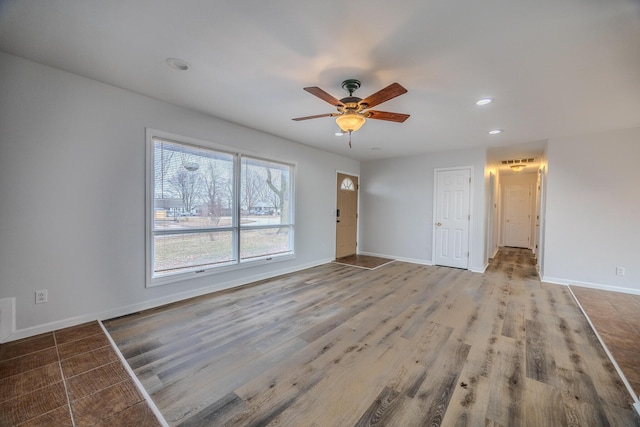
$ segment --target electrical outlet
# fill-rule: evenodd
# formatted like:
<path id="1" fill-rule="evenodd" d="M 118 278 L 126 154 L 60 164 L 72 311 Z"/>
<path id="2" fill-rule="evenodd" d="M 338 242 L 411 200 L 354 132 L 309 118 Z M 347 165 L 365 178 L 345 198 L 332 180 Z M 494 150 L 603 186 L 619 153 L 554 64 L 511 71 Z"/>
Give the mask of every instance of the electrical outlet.
<path id="1" fill-rule="evenodd" d="M 616 267 L 616 275 L 620 276 L 624 276 L 625 274 L 625 268 L 623 267 Z"/>
<path id="2" fill-rule="evenodd" d="M 35 293 L 35 303 L 37 304 L 41 304 L 49 302 L 48 301 L 48 297 L 46 288 L 42 290 L 37 290 Z"/>

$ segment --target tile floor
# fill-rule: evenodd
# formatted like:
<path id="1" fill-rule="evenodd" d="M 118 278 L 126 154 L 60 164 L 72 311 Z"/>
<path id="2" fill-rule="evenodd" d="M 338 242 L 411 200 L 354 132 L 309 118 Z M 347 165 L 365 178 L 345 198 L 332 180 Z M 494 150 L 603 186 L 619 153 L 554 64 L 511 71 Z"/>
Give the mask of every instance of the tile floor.
<path id="1" fill-rule="evenodd" d="M 0 345 L 0 426 L 124 426 L 149 427 L 161 425 L 149 407 L 116 354 L 98 322 L 93 322 Z"/>
<path id="2" fill-rule="evenodd" d="M 391 259 L 365 255 L 356 254 L 336 259 L 334 262 L 339 264 L 343 264 L 369 269 L 374 269 L 386 264 L 395 261 Z"/>
<path id="3" fill-rule="evenodd" d="M 571 286 L 572 291 L 591 320 L 602 339 L 637 395 L 640 395 L 640 295 L 635 295 Z"/>

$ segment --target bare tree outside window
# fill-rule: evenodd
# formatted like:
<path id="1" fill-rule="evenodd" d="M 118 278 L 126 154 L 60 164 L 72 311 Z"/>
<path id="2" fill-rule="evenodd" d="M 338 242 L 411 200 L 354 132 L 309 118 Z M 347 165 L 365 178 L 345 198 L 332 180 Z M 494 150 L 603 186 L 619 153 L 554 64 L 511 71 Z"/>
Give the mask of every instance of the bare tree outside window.
<path id="1" fill-rule="evenodd" d="M 192 213 L 197 205 L 200 189 L 201 177 L 198 172 L 185 170 L 179 170 L 168 180 L 179 199 L 181 199 L 184 206 L 185 213 Z"/>
<path id="2" fill-rule="evenodd" d="M 271 168 L 266 168 L 267 176 L 266 183 L 276 197 L 277 209 L 281 217 L 280 222 L 284 224 L 289 224 L 289 214 L 288 197 L 289 193 L 287 179 L 280 170 L 274 170 L 277 174 L 276 180 Z M 282 232 L 282 229 L 278 229 L 278 233 Z"/>
<path id="3" fill-rule="evenodd" d="M 204 172 L 204 183 L 206 192 L 205 197 L 205 202 L 207 209 L 206 214 L 210 222 L 217 226 L 220 222 L 220 220 L 223 215 L 223 207 L 222 203 L 224 187 L 224 175 L 222 169 L 224 168 L 214 159 L 209 159 Z"/>
<path id="4" fill-rule="evenodd" d="M 261 187 L 264 183 L 264 179 L 256 167 L 247 163 L 244 163 L 242 173 L 242 183 L 241 187 L 242 201 L 242 207 L 248 214 L 252 213 L 260 200 L 261 192 Z"/>

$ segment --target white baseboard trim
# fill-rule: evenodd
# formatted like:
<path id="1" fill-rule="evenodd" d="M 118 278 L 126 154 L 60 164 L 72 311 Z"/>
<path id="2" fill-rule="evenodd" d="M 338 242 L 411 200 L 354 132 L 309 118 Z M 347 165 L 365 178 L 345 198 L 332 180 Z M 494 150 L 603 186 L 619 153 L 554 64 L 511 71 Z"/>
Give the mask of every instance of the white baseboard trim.
<path id="1" fill-rule="evenodd" d="M 564 285 L 570 285 L 601 290 L 610 291 L 629 294 L 640 295 L 640 290 L 638 289 L 614 286 L 596 283 L 579 281 L 567 279 L 550 277 L 548 276 L 543 276 L 541 279 L 542 282 Z"/>
<path id="2" fill-rule="evenodd" d="M 393 255 L 376 253 L 363 251 L 362 252 L 358 252 L 358 254 L 363 255 L 373 256 L 393 259 L 397 261 L 401 261 L 410 263 L 430 266 L 433 265 L 431 261 L 411 258 L 400 257 Z"/>
<path id="3" fill-rule="evenodd" d="M 575 301 L 585 317 L 600 343 L 611 362 L 612 363 L 634 401 L 634 407 L 640 416 L 640 412 L 637 411 L 640 407 L 640 403 L 638 397 L 630 384 L 626 378 L 623 372 L 617 363 L 597 330 L 586 312 L 573 292 L 571 286 L 567 286 L 568 290 L 572 295 Z"/>
<path id="4" fill-rule="evenodd" d="M 431 260 L 426 260 L 393 256 L 395 255 L 384 254 L 362 251 L 363 252 L 358 252 L 358 254 L 378 257 L 389 258 L 399 261 L 429 266 L 433 266 L 434 265 Z M 484 273 L 488 267 L 488 261 L 481 268 L 469 267 L 468 270 L 472 272 L 479 273 Z"/>
<path id="5" fill-rule="evenodd" d="M 488 267 L 488 262 L 484 264 L 482 268 L 481 267 L 480 269 L 471 267 L 470 266 L 469 271 L 476 273 L 484 273 Z"/>
<path id="6" fill-rule="evenodd" d="M 3 343 L 33 336 L 69 327 L 96 320 L 101 321 L 134 313 L 172 303 L 211 293 L 243 286 L 259 281 L 302 270 L 314 267 L 331 262 L 334 259 L 324 259 L 316 261 L 278 270 L 267 273 L 258 274 L 240 279 L 230 281 L 188 291 L 169 295 L 163 297 L 112 309 L 97 313 L 90 313 L 17 330 L 0 342 Z"/>

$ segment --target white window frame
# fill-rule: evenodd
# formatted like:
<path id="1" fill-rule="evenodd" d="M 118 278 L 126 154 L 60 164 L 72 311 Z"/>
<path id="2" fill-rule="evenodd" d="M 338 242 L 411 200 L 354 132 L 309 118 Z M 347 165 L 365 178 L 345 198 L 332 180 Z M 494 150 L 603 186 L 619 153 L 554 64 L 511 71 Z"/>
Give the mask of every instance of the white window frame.
<path id="1" fill-rule="evenodd" d="M 146 287 L 152 287 L 235 270 L 289 260 L 296 258 L 295 245 L 295 201 L 296 197 L 295 182 L 296 163 L 266 158 L 247 151 L 224 145 L 174 134 L 146 127 L 146 160 L 145 223 L 145 254 Z M 219 228 L 215 231 L 234 231 L 233 251 L 237 258 L 233 261 L 223 265 L 211 266 L 204 268 L 200 267 L 161 276 L 154 276 L 154 218 L 155 206 L 154 181 L 155 177 L 154 158 L 154 142 L 156 138 L 179 144 L 191 145 L 197 148 L 209 149 L 234 156 L 234 200 L 236 213 L 231 227 Z M 278 224 L 242 227 L 240 211 L 240 166 L 243 158 L 276 163 L 290 167 L 290 217 L 289 224 Z M 270 228 L 289 228 L 289 241 L 290 253 L 268 255 L 241 260 L 239 247 L 242 230 L 265 229 Z"/>

